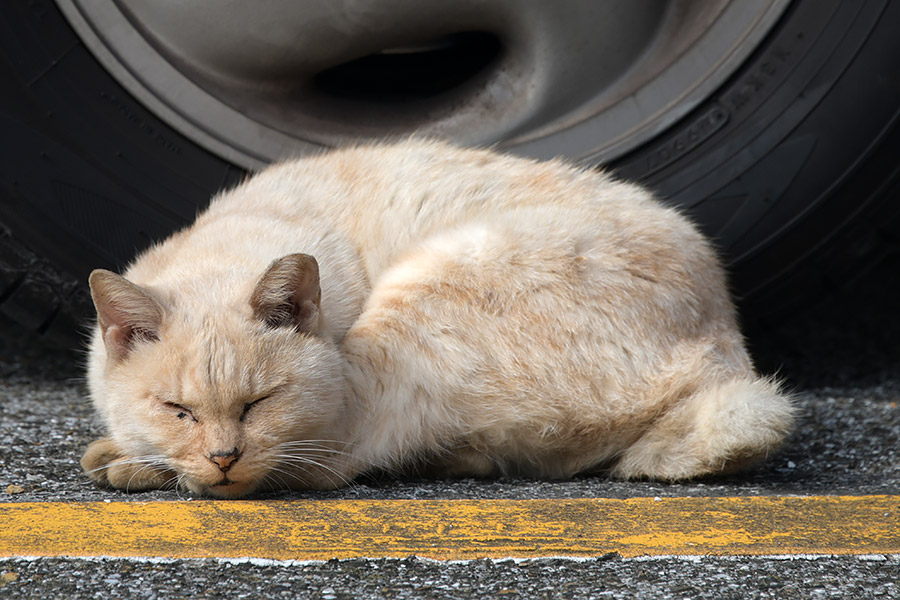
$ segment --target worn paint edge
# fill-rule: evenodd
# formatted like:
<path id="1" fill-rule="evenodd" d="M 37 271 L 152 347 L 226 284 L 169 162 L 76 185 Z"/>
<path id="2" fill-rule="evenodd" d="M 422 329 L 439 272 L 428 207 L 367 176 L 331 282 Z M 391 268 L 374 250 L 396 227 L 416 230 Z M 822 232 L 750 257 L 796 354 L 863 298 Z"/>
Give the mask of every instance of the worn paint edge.
<path id="1" fill-rule="evenodd" d="M 72 560 L 93 563 L 117 561 L 141 564 L 155 564 L 166 565 L 187 563 L 211 563 L 233 565 L 246 565 L 285 568 L 321 565 L 329 563 L 348 563 L 360 560 L 376 560 L 403 561 L 411 558 L 424 563 L 441 564 L 468 564 L 487 561 L 496 564 L 512 563 L 518 565 L 545 562 L 564 561 L 574 563 L 589 563 L 610 561 L 625 562 L 648 562 L 673 560 L 696 563 L 706 560 L 727 561 L 744 563 L 748 560 L 811 561 L 830 559 L 838 557 L 865 562 L 893 562 L 900 563 L 900 553 L 888 553 L 884 554 L 784 554 L 762 555 L 652 555 L 628 557 L 615 554 L 598 557 L 566 556 L 548 556 L 536 558 L 519 558 L 513 557 L 447 560 L 442 560 L 421 556 L 398 558 L 370 557 L 324 560 L 283 560 L 248 557 L 236 558 L 184 558 L 141 556 L 0 556 L 0 562 L 24 563 L 57 560 Z"/>

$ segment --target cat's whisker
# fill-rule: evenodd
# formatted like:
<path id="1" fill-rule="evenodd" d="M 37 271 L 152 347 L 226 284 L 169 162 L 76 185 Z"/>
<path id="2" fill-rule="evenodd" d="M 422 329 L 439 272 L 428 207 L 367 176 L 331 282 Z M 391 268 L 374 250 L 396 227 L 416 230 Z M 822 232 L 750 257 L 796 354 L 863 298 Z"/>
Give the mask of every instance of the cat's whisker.
<path id="1" fill-rule="evenodd" d="M 265 465 L 271 472 L 280 473 L 290 476 L 302 482 L 302 478 L 298 476 L 292 471 L 285 467 L 290 467 L 301 471 L 308 474 L 312 472 L 309 467 L 314 461 L 295 460 L 297 456 L 289 456 L 279 457 L 272 455 Z"/>
<path id="2" fill-rule="evenodd" d="M 129 479 L 125 486 L 126 493 L 130 491 L 130 487 L 135 478 L 142 473 L 147 470 L 157 468 L 157 470 L 160 466 L 161 461 L 157 461 L 145 460 L 143 466 L 134 472 Z M 141 464 L 139 461 L 133 464 Z"/>
<path id="3" fill-rule="evenodd" d="M 358 444 L 355 442 L 346 440 L 330 439 L 304 439 L 302 440 L 291 440 L 283 442 L 278 445 L 293 445 L 298 444 L 302 445 L 311 444 L 335 444 L 347 446 Z"/>
<path id="4" fill-rule="evenodd" d="M 289 489 L 292 487 L 282 475 L 286 476 L 304 486 L 308 483 L 301 475 L 294 472 L 283 469 L 276 466 L 270 468 L 266 476 L 267 479 L 270 478 L 277 481 L 279 489 Z M 310 472 L 304 467 L 298 465 L 298 469 L 306 473 Z"/>
<path id="5" fill-rule="evenodd" d="M 318 456 L 311 456 L 302 453 L 298 454 L 276 454 L 272 456 L 283 462 L 302 461 L 308 464 L 315 464 L 322 468 L 326 468 L 325 463 L 319 462 L 322 457 Z M 331 470 L 335 470 L 335 468 L 330 466 Z M 346 464 L 341 465 L 346 467 Z"/>
<path id="6" fill-rule="evenodd" d="M 281 457 L 306 456 L 315 456 L 321 458 L 334 457 L 349 458 L 353 458 L 352 454 L 339 451 L 334 451 L 326 449 L 298 449 L 298 451 L 276 452 L 272 454 L 272 456 Z"/>
<path id="7" fill-rule="evenodd" d="M 318 458 L 333 457 L 336 462 L 341 462 L 342 466 L 347 467 L 354 463 L 361 463 L 369 467 L 377 466 L 371 461 L 364 460 L 352 453 L 326 446 L 319 442 L 334 443 L 334 440 L 296 440 L 276 445 L 273 449 L 273 457 L 289 461 L 298 457 L 305 457 L 313 461 L 316 454 Z M 338 461 L 338 457 L 347 460 Z"/>
<path id="8" fill-rule="evenodd" d="M 183 473 L 178 473 L 174 478 L 174 484 L 177 496 L 181 499 L 183 497 L 181 492 L 190 492 L 189 488 L 183 483 L 187 477 L 187 475 Z"/>
<path id="9" fill-rule="evenodd" d="M 281 475 L 287 475 L 302 484 L 306 481 L 296 474 L 276 469 L 270 472 L 266 477 L 267 480 L 270 476 L 276 483 L 278 489 L 290 489 L 289 482 Z"/>
<path id="10" fill-rule="evenodd" d="M 165 462 L 165 456 L 152 456 L 131 457 L 119 458 L 112 462 L 101 465 L 92 469 L 86 470 L 85 473 L 89 475 L 106 471 L 113 465 L 138 465 L 157 466 L 165 469 L 169 468 Z"/>
<path id="11" fill-rule="evenodd" d="M 271 450 L 273 451 L 280 452 L 289 452 L 293 451 L 306 452 L 313 452 L 331 454 L 349 455 L 349 453 L 336 449 L 324 447 L 311 447 L 295 446 L 291 447 L 277 446 Z"/>
<path id="12" fill-rule="evenodd" d="M 360 463 L 364 465 L 368 468 L 374 468 L 382 466 L 374 461 L 363 458 L 351 452 L 347 452 L 324 446 L 318 444 L 310 446 L 307 441 L 295 441 L 279 444 L 272 448 L 272 451 L 276 453 L 275 456 L 286 456 L 278 451 L 289 450 L 299 450 L 301 454 L 312 452 L 317 452 L 337 456 L 352 458 L 352 462 Z M 294 456 L 294 454 L 288 454 L 287 456 Z"/>
<path id="13" fill-rule="evenodd" d="M 92 469 L 84 470 L 85 474 L 89 475 L 99 473 L 108 470 L 109 466 L 109 464 L 105 464 L 98 467 L 96 467 Z"/>
<path id="14" fill-rule="evenodd" d="M 323 470 L 326 477 L 333 483 L 329 473 L 334 475 L 338 480 L 346 485 L 350 484 L 351 480 L 335 469 L 319 461 L 309 457 L 293 455 L 284 455 L 280 457 L 282 461 L 293 466 L 308 465 Z"/>
<path id="15" fill-rule="evenodd" d="M 313 465 L 327 472 L 325 474 L 333 485 L 334 481 L 328 473 L 334 474 L 345 486 L 356 487 L 353 478 L 349 478 L 335 468 L 322 463 L 318 459 L 323 456 L 308 456 L 308 448 L 298 453 L 276 453 L 271 457 L 309 472 L 304 465 Z M 381 467 L 373 461 L 363 460 L 353 454 L 330 449 L 315 449 L 323 452 L 327 451 L 341 467 L 348 467 L 353 463 L 362 464 L 369 468 Z M 339 458 L 345 458 L 347 462 L 340 462 Z M 289 442 L 284 445 L 295 445 L 296 443 Z"/>
<path id="16" fill-rule="evenodd" d="M 176 475 L 171 476 L 167 479 L 161 484 L 161 489 L 170 489 L 175 490 L 177 498 L 181 499 L 178 487 L 179 482 L 182 475 Z"/>
<path id="17" fill-rule="evenodd" d="M 343 442 L 336 440 L 295 440 L 280 443 L 274 446 L 273 449 L 319 449 L 337 452 L 344 452 L 346 451 L 332 447 L 336 445 L 345 447 L 350 446 L 354 446 L 357 444 L 350 442 Z"/>
<path id="18" fill-rule="evenodd" d="M 335 480 L 330 473 L 327 471 L 323 473 L 322 472 L 322 476 L 327 479 L 330 485 L 335 488 L 341 486 L 335 485 Z M 351 482 L 341 475 L 335 471 L 331 471 L 337 476 L 337 481 L 344 485 L 349 486 Z"/>

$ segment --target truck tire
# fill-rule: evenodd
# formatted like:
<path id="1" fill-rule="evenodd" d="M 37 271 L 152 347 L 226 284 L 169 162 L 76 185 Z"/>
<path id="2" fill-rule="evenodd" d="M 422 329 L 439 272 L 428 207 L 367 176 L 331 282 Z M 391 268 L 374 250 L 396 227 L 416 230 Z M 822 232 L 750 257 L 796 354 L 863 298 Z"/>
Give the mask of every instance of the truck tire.
<path id="1" fill-rule="evenodd" d="M 730 269 L 733 291 L 751 328 L 784 319 L 833 291 L 897 248 L 900 200 L 900 3 L 883 0 L 793 0 L 729 75 L 659 131 L 613 156 L 584 151 L 591 127 L 577 123 L 565 132 L 573 148 L 536 142 L 516 145 L 512 136 L 494 140 L 511 151 L 537 156 L 561 153 L 586 163 L 602 162 L 621 176 L 647 184 L 665 201 L 686 211 L 715 242 Z M 93 316 L 85 279 L 92 268 L 122 269 L 138 251 L 188 223 L 216 191 L 236 184 L 254 167 L 199 141 L 123 83 L 92 51 L 54 1 L 6 1 L 0 9 L 0 118 L 4 141 L 0 148 L 0 313 L 12 328 L 74 346 Z"/>

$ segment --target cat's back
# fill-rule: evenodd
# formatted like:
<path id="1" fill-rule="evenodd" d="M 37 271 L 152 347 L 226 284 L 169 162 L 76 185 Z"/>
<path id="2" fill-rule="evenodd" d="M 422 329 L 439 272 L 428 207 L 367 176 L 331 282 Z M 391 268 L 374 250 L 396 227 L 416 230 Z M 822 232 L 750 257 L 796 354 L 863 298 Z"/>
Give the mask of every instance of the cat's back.
<path id="1" fill-rule="evenodd" d="M 275 165 L 216 199 L 198 224 L 232 216 L 269 215 L 291 222 L 308 232 L 322 226 L 347 237 L 363 251 L 392 256 L 431 234 L 469 222 L 500 219 L 509 222 L 540 221 L 540 226 L 562 230 L 585 229 L 611 240 L 656 239 L 703 249 L 703 243 L 691 225 L 677 213 L 658 204 L 644 188 L 618 181 L 601 171 L 576 167 L 559 160 L 539 161 L 502 154 L 488 149 L 468 149 L 433 140 L 411 139 L 396 143 L 349 147 Z"/>
<path id="2" fill-rule="evenodd" d="M 342 215 L 352 211 L 369 217 L 387 212 L 399 216 L 403 214 L 424 218 L 451 213 L 470 214 L 475 211 L 550 202 L 570 203 L 566 200 L 594 195 L 597 187 L 609 181 L 609 176 L 598 172 L 581 170 L 559 161 L 537 161 L 503 154 L 487 149 L 462 148 L 437 140 L 410 139 L 401 142 L 354 146 L 331 150 L 322 154 L 284 162 L 270 167 L 215 203 L 213 210 L 220 211 L 238 208 L 275 210 L 287 215 L 312 208 L 316 213 Z"/>

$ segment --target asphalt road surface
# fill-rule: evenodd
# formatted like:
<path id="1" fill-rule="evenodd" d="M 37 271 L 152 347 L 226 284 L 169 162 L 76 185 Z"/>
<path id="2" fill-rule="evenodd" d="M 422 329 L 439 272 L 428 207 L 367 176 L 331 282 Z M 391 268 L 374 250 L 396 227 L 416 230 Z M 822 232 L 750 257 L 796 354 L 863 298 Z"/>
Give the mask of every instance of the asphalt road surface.
<path id="1" fill-rule="evenodd" d="M 411 557 L 403 559 L 357 559 L 308 563 L 225 560 L 173 560 L 21 558 L 0 559 L 0 598 L 406 598 L 542 597 L 590 598 L 900 598 L 900 556 L 875 554 L 862 556 L 686 557 L 625 558 L 611 554 L 588 560 L 554 559 L 437 562 Z M 600 476 L 557 482 L 522 480 L 481 481 L 365 480 L 347 489 L 334 492 L 268 494 L 259 499 L 407 499 L 651 497 L 699 496 L 900 494 L 900 313 L 896 295 L 900 262 L 895 257 L 816 307 L 775 328 L 751 333 L 752 349 L 761 371 L 780 374 L 795 391 L 800 414 L 796 431 L 778 454 L 754 471 L 742 475 L 676 484 L 616 481 Z M 102 433 L 85 397 L 77 356 L 17 339 L 11 328 L 0 347 L 0 502 L 180 500 L 189 497 L 172 491 L 131 494 L 94 488 L 79 471 L 78 460 L 85 445 Z"/>

